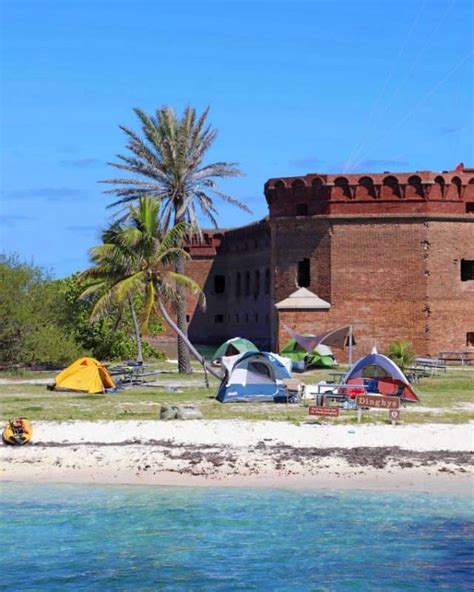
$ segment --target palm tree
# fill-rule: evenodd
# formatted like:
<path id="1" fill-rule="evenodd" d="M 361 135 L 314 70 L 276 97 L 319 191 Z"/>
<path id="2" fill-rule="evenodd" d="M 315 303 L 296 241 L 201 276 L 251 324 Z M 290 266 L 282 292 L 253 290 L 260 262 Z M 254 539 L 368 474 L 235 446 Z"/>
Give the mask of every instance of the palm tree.
<path id="1" fill-rule="evenodd" d="M 397 364 L 402 371 L 411 366 L 416 356 L 412 348 L 412 344 L 409 340 L 405 340 L 401 339 L 403 340 L 394 341 L 389 344 L 388 348 L 387 357 L 388 357 Z"/>
<path id="2" fill-rule="evenodd" d="M 122 229 L 120 222 L 116 222 L 102 232 L 102 245 L 92 248 L 90 254 L 95 266 L 82 273 L 80 277 L 88 281 L 88 286 L 82 293 L 80 298 L 85 299 L 92 296 L 96 297 L 101 296 L 97 301 L 95 309 L 102 297 L 101 310 L 109 310 L 115 306 L 121 311 L 124 303 L 113 300 L 110 289 L 122 278 L 129 274 L 137 260 L 135 254 L 127 249 L 120 241 Z M 126 300 L 130 310 L 134 330 L 137 349 L 137 362 L 143 363 L 142 337 L 132 294 L 128 294 Z M 99 315 L 93 311 L 93 318 L 97 319 Z"/>
<path id="3" fill-rule="evenodd" d="M 140 332 L 146 334 L 153 314 L 162 316 L 203 366 L 216 377 L 221 378 L 204 360 L 173 320 L 165 306 L 176 303 L 177 286 L 182 286 L 200 294 L 201 303 L 204 303 L 204 296 L 200 288 L 193 280 L 172 270 L 176 258 L 190 256 L 179 246 L 188 229 L 186 223 L 178 224 L 163 234 L 159 222 L 158 216 L 160 205 L 153 197 L 140 197 L 137 208 L 132 206 L 126 223 L 116 222 L 103 236 L 108 241 L 91 249 L 91 260 L 95 265 L 83 273 L 84 277 L 91 278 L 96 281 L 83 292 L 82 298 L 98 295 L 91 312 L 91 319 L 95 320 L 105 315 L 115 306 L 122 306 L 136 294 L 141 294 L 144 299 L 140 322 Z"/>
<path id="4" fill-rule="evenodd" d="M 106 192 L 120 198 L 108 207 L 113 207 L 135 201 L 145 195 L 154 197 L 161 205 L 160 214 L 163 228 L 167 229 L 184 222 L 188 224 L 186 234 L 201 233 L 198 214 L 202 215 L 217 227 L 217 210 L 212 197 L 216 196 L 249 212 L 249 207 L 219 190 L 216 179 L 238 176 L 242 174 L 235 163 L 219 162 L 204 165 L 204 159 L 218 132 L 207 123 L 208 108 L 198 118 L 195 108 L 188 106 L 180 119 L 170 107 L 164 106 L 157 110 L 155 116 L 150 116 L 137 108 L 133 110 L 142 124 L 141 135 L 124 126 L 119 126 L 127 137 L 126 147 L 129 151 L 128 155 L 117 154 L 120 162 L 108 164 L 133 174 L 131 178 L 116 178 L 102 181 L 116 186 Z M 185 286 L 179 285 L 176 294 L 177 324 L 182 334 L 187 334 Z M 183 339 L 178 337 L 179 372 L 191 372 L 188 350 Z M 175 261 L 175 271 L 183 276 L 185 269 L 185 256 L 180 254 Z"/>

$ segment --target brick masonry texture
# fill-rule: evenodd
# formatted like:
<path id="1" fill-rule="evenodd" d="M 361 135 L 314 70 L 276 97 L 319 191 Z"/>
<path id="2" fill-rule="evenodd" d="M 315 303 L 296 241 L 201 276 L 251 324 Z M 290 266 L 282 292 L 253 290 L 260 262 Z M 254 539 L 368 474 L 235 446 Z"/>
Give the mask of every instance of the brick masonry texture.
<path id="1" fill-rule="evenodd" d="M 193 258 L 187 265 L 187 271 L 203 288 L 207 298 L 207 311 L 199 310 L 195 296 L 189 299 L 190 337 L 196 343 L 217 344 L 228 337 L 240 336 L 255 340 L 260 346 L 277 349 L 289 339 L 283 325 L 287 325 L 300 332 L 317 333 L 349 323 L 355 323 L 355 355 L 364 355 L 374 344 L 383 352 L 390 341 L 409 338 L 418 354 L 435 356 L 442 350 L 466 349 L 466 333 L 474 331 L 474 281 L 461 281 L 461 259 L 474 261 L 474 169 L 461 171 L 342 175 L 317 175 L 269 180 L 264 187 L 270 215 L 262 221 L 238 229 L 205 231 L 203 239 L 196 239 L 186 247 Z M 274 304 L 285 298 L 298 288 L 298 262 L 309 258 L 310 278 L 309 289 L 332 305 L 328 311 L 296 310 L 276 311 Z M 336 352 L 342 361 L 348 352 Z M 222 276 L 226 284 L 222 292 Z"/>

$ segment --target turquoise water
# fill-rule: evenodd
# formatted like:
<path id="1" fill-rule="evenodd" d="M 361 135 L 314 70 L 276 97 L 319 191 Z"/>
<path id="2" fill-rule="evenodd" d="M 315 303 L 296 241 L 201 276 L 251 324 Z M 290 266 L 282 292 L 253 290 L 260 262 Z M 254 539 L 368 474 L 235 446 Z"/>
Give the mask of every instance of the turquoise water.
<path id="1" fill-rule="evenodd" d="M 0 556 L 0 589 L 38 591 L 100 590 L 104 591 L 143 590 L 256 590 L 261 591 L 344 590 L 438 590 L 461 591 L 474 589 L 473 564 L 474 513 L 471 499 L 460 496 L 409 494 L 295 492 L 274 490 L 169 488 L 147 487 L 3 484 L 0 489 L 2 552 Z"/>

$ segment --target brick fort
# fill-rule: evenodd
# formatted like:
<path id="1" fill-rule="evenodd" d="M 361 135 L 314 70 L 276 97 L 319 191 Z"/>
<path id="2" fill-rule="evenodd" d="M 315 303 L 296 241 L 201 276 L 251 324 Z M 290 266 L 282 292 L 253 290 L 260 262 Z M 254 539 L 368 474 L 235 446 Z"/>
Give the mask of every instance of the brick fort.
<path id="1" fill-rule="evenodd" d="M 199 309 L 195 298 L 190 297 L 188 307 L 189 336 L 197 344 L 217 344 L 230 337 L 239 336 L 249 338 L 262 347 L 277 351 L 289 338 L 285 325 L 301 333 L 317 334 L 347 324 L 354 324 L 355 354 L 365 355 L 375 344 L 382 352 L 392 340 L 409 339 L 418 355 L 436 356 L 440 351 L 474 349 L 474 170 L 460 165 L 454 171 L 369 174 L 308 174 L 303 176 L 269 179 L 263 188 L 269 212 L 263 220 L 238 228 L 203 231 L 202 238 L 195 237 L 186 247 L 192 258 L 187 264 L 187 273 L 203 287 L 207 301 L 206 311 Z M 337 357 L 346 359 L 342 350 Z"/>

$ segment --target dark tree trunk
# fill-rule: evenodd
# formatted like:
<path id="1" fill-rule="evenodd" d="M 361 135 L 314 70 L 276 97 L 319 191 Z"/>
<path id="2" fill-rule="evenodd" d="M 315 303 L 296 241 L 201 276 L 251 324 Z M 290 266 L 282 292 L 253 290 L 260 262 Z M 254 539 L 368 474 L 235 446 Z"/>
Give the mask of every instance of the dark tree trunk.
<path id="1" fill-rule="evenodd" d="M 178 297 L 176 305 L 177 319 L 176 324 L 182 334 L 187 338 L 188 330 L 187 331 L 186 308 L 186 287 L 178 284 L 177 289 L 177 293 Z M 189 348 L 184 339 L 177 333 L 178 372 L 183 373 L 191 373 L 192 371 Z M 185 276 L 185 257 L 179 257 L 176 261 L 175 268 L 176 272 Z"/>
<path id="2" fill-rule="evenodd" d="M 162 303 L 158 300 L 158 306 L 162 316 L 169 325 L 183 341 L 188 352 L 188 358 L 190 351 L 194 356 L 203 366 L 204 370 L 208 372 L 220 380 L 222 380 L 222 376 L 210 365 L 206 361 L 202 355 L 196 350 L 187 337 L 179 328 L 173 320 L 168 312 Z"/>
<path id="3" fill-rule="evenodd" d="M 138 321 L 133 303 L 131 297 L 129 297 L 128 300 L 132 318 L 134 328 L 136 344 L 137 348 L 137 362 L 143 364 L 142 339 Z"/>

